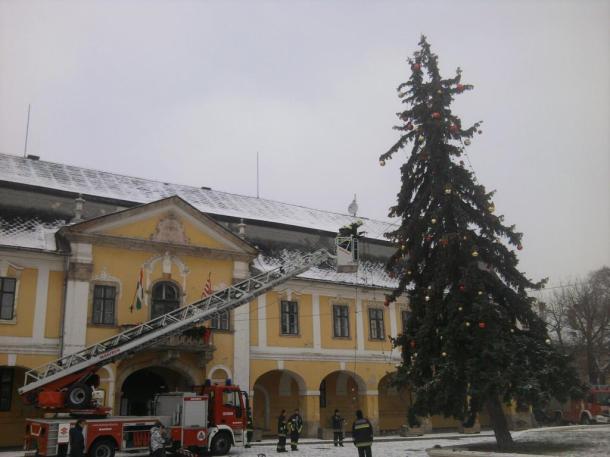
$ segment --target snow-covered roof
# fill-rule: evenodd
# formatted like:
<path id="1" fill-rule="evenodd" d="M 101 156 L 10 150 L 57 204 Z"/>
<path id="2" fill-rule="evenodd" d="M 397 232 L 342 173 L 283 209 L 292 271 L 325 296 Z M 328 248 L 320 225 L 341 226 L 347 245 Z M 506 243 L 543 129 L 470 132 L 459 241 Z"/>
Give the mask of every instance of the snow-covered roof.
<path id="1" fill-rule="evenodd" d="M 383 263 L 361 260 L 359 263 L 359 269 L 357 273 L 341 273 L 337 272 L 334 264 L 316 266 L 297 276 L 296 278 L 352 285 L 358 285 L 363 287 L 392 288 L 396 288 L 398 284 L 396 280 L 389 277 L 385 271 Z M 278 267 L 283 263 L 289 261 L 294 258 L 303 255 L 303 252 L 285 249 L 275 254 L 261 254 L 254 260 L 253 265 L 258 271 L 265 272 Z"/>
<path id="2" fill-rule="evenodd" d="M 205 213 L 276 223 L 331 232 L 336 232 L 341 227 L 357 220 L 364 221 L 361 229 L 365 231 L 367 238 L 385 240 L 383 234 L 393 229 L 393 225 L 387 222 L 358 217 L 269 200 L 208 189 L 157 181 L 39 160 L 34 160 L 0 153 L 0 181 L 10 182 L 82 194 L 87 195 L 139 203 L 146 203 L 177 195 Z"/>
<path id="3" fill-rule="evenodd" d="M 0 246 L 6 246 L 39 249 L 47 251 L 56 251 L 55 233 L 66 224 L 66 221 L 58 220 L 51 222 L 44 222 L 37 218 L 26 219 L 20 218 L 11 218 L 9 219 L 0 217 Z"/>

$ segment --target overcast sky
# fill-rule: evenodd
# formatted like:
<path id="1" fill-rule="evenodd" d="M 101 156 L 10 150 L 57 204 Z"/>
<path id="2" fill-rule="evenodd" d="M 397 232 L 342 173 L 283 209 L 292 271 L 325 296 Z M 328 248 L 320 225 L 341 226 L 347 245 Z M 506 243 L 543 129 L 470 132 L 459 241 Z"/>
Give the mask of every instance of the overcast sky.
<path id="1" fill-rule="evenodd" d="M 415 50 L 421 33 L 426 34 L 439 57 L 442 72 L 448 77 L 460 65 L 464 80 L 476 88 L 460 97 L 453 110 L 467 123 L 483 119 L 483 135 L 475 138 L 468 154 L 479 179 L 489 189 L 497 189 L 496 211 L 525 233 L 521 267 L 533 280 L 550 275 L 552 283 L 610 264 L 610 89 L 610 1 L 221 1 L 103 1 L 89 2 L 0 0 L 0 153 L 23 154 L 27 104 L 32 103 L 29 152 L 48 160 L 120 173 L 256 196 L 256 151 L 260 153 L 260 197 L 343 213 L 356 192 L 361 215 L 384 220 L 400 186 L 398 169 L 406 154 L 399 154 L 382 169 L 377 159 L 398 137 L 392 126 L 401 107 L 394 88 L 410 76 L 405 59 Z"/>

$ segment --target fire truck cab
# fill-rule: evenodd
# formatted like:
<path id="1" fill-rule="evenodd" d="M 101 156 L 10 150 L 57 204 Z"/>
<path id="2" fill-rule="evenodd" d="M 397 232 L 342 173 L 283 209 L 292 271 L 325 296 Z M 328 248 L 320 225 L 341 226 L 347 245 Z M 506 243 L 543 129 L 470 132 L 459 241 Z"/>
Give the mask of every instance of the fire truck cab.
<path id="1" fill-rule="evenodd" d="M 148 449 L 150 441 L 150 430 L 158 421 L 166 427 L 167 435 L 167 451 L 172 452 L 186 450 L 199 455 L 210 452 L 214 455 L 226 455 L 233 445 L 245 445 L 246 434 L 248 402 L 247 394 L 229 383 L 228 385 L 215 385 L 207 384 L 193 392 L 177 392 L 156 395 L 153 403 L 154 415 L 142 417 L 138 416 L 122 416 L 85 419 L 85 427 L 83 431 L 85 439 L 85 452 L 91 457 L 113 457 L 116 451 L 144 451 Z M 76 422 L 76 418 L 66 417 L 30 419 L 26 422 L 25 456 L 63 457 L 69 453 L 69 432 Z"/>
<path id="2" fill-rule="evenodd" d="M 553 411 L 553 416 L 563 422 L 587 424 L 594 423 L 599 423 L 606 424 L 610 423 L 610 385 L 592 385 L 585 398 L 581 400 L 573 400 L 561 406 Z"/>

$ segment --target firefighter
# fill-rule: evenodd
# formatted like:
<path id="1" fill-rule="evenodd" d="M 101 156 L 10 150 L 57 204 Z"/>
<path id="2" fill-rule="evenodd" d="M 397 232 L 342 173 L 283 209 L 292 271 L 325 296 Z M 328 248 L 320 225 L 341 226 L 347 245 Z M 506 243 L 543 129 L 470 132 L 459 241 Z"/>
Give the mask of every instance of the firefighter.
<path id="1" fill-rule="evenodd" d="M 289 419 L 288 422 L 288 430 L 289 428 L 291 443 L 290 441 L 292 451 L 296 451 L 298 448 L 298 442 L 303 426 L 303 420 L 299 413 L 298 407 Z"/>
<path id="2" fill-rule="evenodd" d="M 85 424 L 84 419 L 78 419 L 74 427 L 70 429 L 69 435 L 70 449 L 70 453 L 72 457 L 83 457 L 84 455 L 85 442 L 84 441 L 83 428 Z"/>
<path id="3" fill-rule="evenodd" d="M 343 438 L 344 440 L 343 428 L 345 419 L 339 415 L 339 410 L 335 408 L 334 414 L 331 419 L 333 431 L 333 438 L 334 446 L 338 446 L 343 447 Z"/>
<path id="4" fill-rule="evenodd" d="M 250 408 L 247 408 L 247 418 L 246 439 L 246 443 L 244 447 L 246 448 L 250 448 L 253 436 L 253 420 Z"/>
<path id="5" fill-rule="evenodd" d="M 161 422 L 157 421 L 150 431 L 150 453 L 151 457 L 165 457 L 165 443 L 166 439 L 165 432 L 165 428 Z"/>
<path id="6" fill-rule="evenodd" d="M 286 417 L 285 415 L 286 411 L 284 408 L 278 418 L 278 426 L 277 424 L 278 432 L 278 437 L 277 452 L 286 452 L 286 442 L 287 426 Z"/>
<path id="7" fill-rule="evenodd" d="M 368 419 L 363 417 L 363 414 L 361 410 L 356 410 L 356 419 L 353 424 L 352 429 L 352 434 L 354 445 L 358 448 L 358 457 L 372 457 L 372 452 L 371 448 L 373 440 L 373 429 L 372 425 Z"/>

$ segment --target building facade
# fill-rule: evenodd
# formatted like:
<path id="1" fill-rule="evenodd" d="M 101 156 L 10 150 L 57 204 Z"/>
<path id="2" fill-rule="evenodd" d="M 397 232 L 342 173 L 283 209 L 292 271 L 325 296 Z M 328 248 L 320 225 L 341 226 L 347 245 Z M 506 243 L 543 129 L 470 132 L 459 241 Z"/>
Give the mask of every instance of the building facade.
<path id="1" fill-rule="evenodd" d="M 23 403 L 17 393 L 26 371 L 104 339 L 137 324 L 200 299 L 209 283 L 214 291 L 319 248 L 332 249 L 337 228 L 358 218 L 200 188 L 173 185 L 25 158 L 0 154 L 0 430 L 0 447 L 21 444 L 24 419 L 43 413 Z M 255 426 L 272 435 L 279 411 L 299 408 L 304 416 L 306 436 L 313 436 L 328 425 L 336 407 L 349 421 L 360 408 L 379 431 L 398 430 L 404 422 L 411 399 L 408 390 L 397 390 L 390 382 L 400 355 L 389 339 L 398 335 L 408 316 L 408 304 L 404 301 L 383 306 L 384 294 L 394 283 L 383 271 L 383 263 L 393 248 L 382 238 L 390 226 L 383 222 L 362 219 L 367 234 L 360 247 L 361 261 L 357 273 L 338 273 L 332 264 L 311 269 L 249 303 L 206 323 L 212 335 L 198 327 L 99 370 L 105 403 L 116 414 L 148 414 L 154 393 L 188 389 L 209 379 L 217 383 L 230 379 L 250 393 Z M 456 427 L 458 422 L 435 416 L 431 423 L 438 428 Z M 142 286 L 142 300 L 138 300 L 138 286 Z"/>

